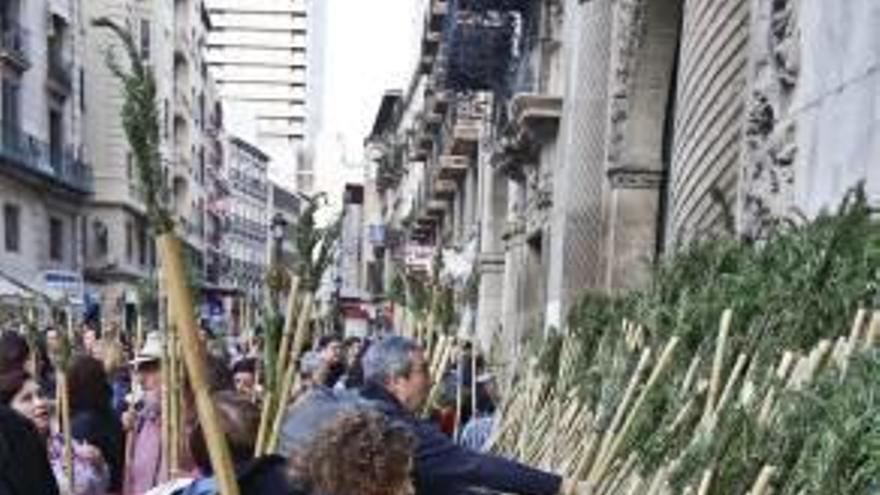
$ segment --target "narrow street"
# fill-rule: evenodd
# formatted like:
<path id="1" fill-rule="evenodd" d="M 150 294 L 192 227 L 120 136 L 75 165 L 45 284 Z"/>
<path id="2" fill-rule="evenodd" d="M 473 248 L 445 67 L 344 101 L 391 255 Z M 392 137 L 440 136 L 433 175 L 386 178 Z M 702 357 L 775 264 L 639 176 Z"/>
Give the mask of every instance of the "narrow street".
<path id="1" fill-rule="evenodd" d="M 880 490 L 880 118 L 880 2 L 864 0 L 2 0 L 0 15 L 0 495 L 459 495 L 479 492 L 530 495 L 859 495 Z"/>

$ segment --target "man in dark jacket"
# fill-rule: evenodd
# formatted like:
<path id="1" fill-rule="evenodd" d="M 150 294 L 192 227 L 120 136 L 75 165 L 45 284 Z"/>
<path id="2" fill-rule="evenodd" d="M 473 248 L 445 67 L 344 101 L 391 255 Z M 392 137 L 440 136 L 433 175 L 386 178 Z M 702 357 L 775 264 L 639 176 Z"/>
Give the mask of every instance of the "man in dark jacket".
<path id="1" fill-rule="evenodd" d="M 528 495 L 555 495 L 559 493 L 585 495 L 591 493 L 585 485 L 502 458 L 476 452 L 455 444 L 434 426 L 416 416 L 427 398 L 431 387 L 428 365 L 422 348 L 414 341 L 401 337 L 389 337 L 373 345 L 364 358 L 365 386 L 361 395 L 391 419 L 405 423 L 417 438 L 414 468 L 416 495 L 440 495 L 465 493 L 470 488 L 481 488 L 501 492 Z"/>

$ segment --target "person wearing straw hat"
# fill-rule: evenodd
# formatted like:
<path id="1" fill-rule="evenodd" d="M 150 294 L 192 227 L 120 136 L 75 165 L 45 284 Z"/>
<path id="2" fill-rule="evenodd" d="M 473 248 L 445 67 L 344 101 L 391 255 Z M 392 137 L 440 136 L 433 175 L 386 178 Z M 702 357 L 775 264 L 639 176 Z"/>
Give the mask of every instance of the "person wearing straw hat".
<path id="1" fill-rule="evenodd" d="M 159 333 L 155 332 L 148 335 L 142 348 L 130 363 L 136 374 L 141 393 L 131 393 L 129 399 L 130 409 L 123 417 L 123 422 L 130 438 L 127 457 L 124 494 L 129 495 L 142 494 L 163 481 L 161 470 L 162 461 L 161 391 L 162 383 L 160 366 L 162 355 L 162 341 Z"/>

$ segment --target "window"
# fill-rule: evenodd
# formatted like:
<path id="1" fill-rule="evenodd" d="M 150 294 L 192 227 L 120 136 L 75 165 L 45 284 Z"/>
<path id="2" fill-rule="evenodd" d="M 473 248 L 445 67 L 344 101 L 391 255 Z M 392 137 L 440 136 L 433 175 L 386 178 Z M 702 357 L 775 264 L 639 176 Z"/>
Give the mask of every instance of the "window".
<path id="1" fill-rule="evenodd" d="M 4 223 L 4 237 L 5 248 L 7 252 L 18 252 L 20 248 L 20 207 L 16 205 L 6 204 L 3 211 Z"/>
<path id="2" fill-rule="evenodd" d="M 96 220 L 93 225 L 95 233 L 95 237 L 98 256 L 105 257 L 109 254 L 109 238 L 107 226 L 103 222 Z"/>
<path id="3" fill-rule="evenodd" d="M 59 219 L 55 217 L 49 217 L 49 256 L 51 260 L 60 262 L 63 261 L 63 222 Z"/>
<path id="4" fill-rule="evenodd" d="M 204 184 L 206 171 L 205 166 L 205 151 L 203 147 L 199 147 L 199 166 L 198 181 L 200 184 Z"/>
<path id="5" fill-rule="evenodd" d="M 140 45 L 141 53 L 142 57 L 146 60 L 150 60 L 150 22 L 146 19 L 142 19 L 140 26 Z"/>
<path id="6" fill-rule="evenodd" d="M 79 88 L 80 108 L 83 113 L 86 109 L 85 88 L 85 73 L 84 68 L 80 68 L 79 73 Z"/>
<path id="7" fill-rule="evenodd" d="M 150 267 L 155 268 L 157 264 L 157 261 L 155 245 L 150 238 L 148 241 L 149 257 Z"/>
<path id="8" fill-rule="evenodd" d="M 167 98 L 163 100 L 163 132 L 165 140 L 169 139 L 170 133 L 170 128 L 169 121 L 170 123 L 169 106 L 169 101 Z"/>
<path id="9" fill-rule="evenodd" d="M 4 137 L 9 137 L 10 139 L 18 139 L 18 131 L 20 127 L 20 83 L 14 79 L 4 78 L 2 88 L 2 118 Z"/>
<path id="10" fill-rule="evenodd" d="M 50 108 L 49 113 L 49 151 L 50 163 L 55 170 L 61 171 L 63 150 L 64 147 L 63 138 L 64 133 L 63 128 L 63 117 L 61 112 Z"/>
<path id="11" fill-rule="evenodd" d="M 199 110 L 198 108 L 199 114 L 199 126 L 200 130 L 204 131 L 205 127 L 205 97 L 204 93 L 200 93 L 198 98 Z"/>
<path id="12" fill-rule="evenodd" d="M 125 243 L 126 259 L 129 264 L 133 261 L 133 241 L 134 243 L 133 235 L 134 237 L 133 226 L 130 221 L 125 223 Z"/>
<path id="13" fill-rule="evenodd" d="M 126 177 L 129 182 L 133 179 L 134 174 L 133 173 L 133 156 L 130 151 L 126 153 Z"/>
<path id="14" fill-rule="evenodd" d="M 141 266 L 145 266 L 147 262 L 148 241 L 146 227 L 145 225 L 141 225 L 138 231 L 138 254 L 139 262 Z"/>

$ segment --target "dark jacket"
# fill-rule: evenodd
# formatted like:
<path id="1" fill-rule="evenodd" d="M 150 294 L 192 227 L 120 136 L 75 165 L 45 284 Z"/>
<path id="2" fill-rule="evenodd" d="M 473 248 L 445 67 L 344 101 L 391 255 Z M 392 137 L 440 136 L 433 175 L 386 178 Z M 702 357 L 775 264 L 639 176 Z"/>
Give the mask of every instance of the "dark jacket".
<path id="1" fill-rule="evenodd" d="M 125 441 L 121 423 L 110 408 L 105 411 L 79 411 L 73 414 L 71 421 L 72 435 L 74 439 L 87 442 L 97 448 L 101 453 L 108 466 L 110 473 L 110 481 L 109 492 L 114 493 L 121 492 L 123 481 L 123 474 L 125 450 L 124 443 Z"/>
<path id="2" fill-rule="evenodd" d="M 363 398 L 368 400 L 391 420 L 399 421 L 407 425 L 417 439 L 414 468 L 416 495 L 443 495 L 467 492 L 469 488 L 481 488 L 508 493 L 527 495 L 556 495 L 560 490 L 562 481 L 561 477 L 502 458 L 476 452 L 455 444 L 433 425 L 418 418 L 407 410 L 390 394 L 382 387 L 368 384 L 362 391 Z"/>
<path id="3" fill-rule="evenodd" d="M 242 465 L 237 467 L 237 479 L 241 495 L 305 495 L 305 493 L 297 489 L 287 478 L 285 474 L 286 459 L 279 456 L 271 455 L 252 460 Z M 219 493 L 215 478 L 208 476 L 196 480 L 188 486 L 174 493 L 174 495 L 215 495 Z"/>
<path id="4" fill-rule="evenodd" d="M 284 456 L 289 457 L 303 453 L 303 449 L 307 447 L 321 427 L 334 419 L 340 414 L 351 410 L 359 405 L 360 399 L 356 392 L 350 391 L 337 391 L 321 385 L 315 385 L 307 391 L 286 410 L 281 431 L 279 453 Z"/>
<path id="5" fill-rule="evenodd" d="M 53 472 L 49 463 L 46 444 L 29 420 L 5 406 L 0 406 L 0 495 L 58 495 L 58 490 Z"/>

